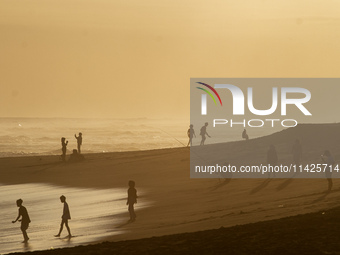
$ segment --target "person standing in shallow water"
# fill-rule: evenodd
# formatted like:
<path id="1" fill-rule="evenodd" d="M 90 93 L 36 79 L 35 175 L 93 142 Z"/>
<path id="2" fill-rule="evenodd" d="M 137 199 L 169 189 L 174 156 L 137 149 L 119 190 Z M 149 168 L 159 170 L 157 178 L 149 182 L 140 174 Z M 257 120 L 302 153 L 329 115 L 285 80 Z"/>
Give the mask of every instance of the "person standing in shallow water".
<path id="1" fill-rule="evenodd" d="M 192 145 L 192 140 L 194 135 L 196 138 L 195 132 L 193 128 L 193 127 L 192 123 L 189 127 L 188 131 L 187 132 L 188 138 L 189 136 L 189 141 L 187 147 L 189 146 L 189 143 L 191 147 Z"/>
<path id="2" fill-rule="evenodd" d="M 207 133 L 206 129 L 208 125 L 208 123 L 207 121 L 203 127 L 201 127 L 200 132 L 201 137 L 202 135 L 202 139 L 200 145 L 204 145 L 204 143 L 206 139 L 206 134 L 210 139 L 210 135 Z"/>
<path id="3" fill-rule="evenodd" d="M 66 201 L 66 198 L 63 194 L 60 198 L 61 203 L 64 203 L 62 219 L 60 226 L 60 228 L 59 233 L 54 237 L 60 237 L 60 235 L 63 229 L 63 227 L 64 223 L 66 227 L 69 235 L 68 236 L 69 238 L 72 237 L 70 229 L 68 224 L 68 220 L 71 219 L 69 208 L 69 207 Z"/>
<path id="4" fill-rule="evenodd" d="M 78 154 L 79 153 L 80 155 L 81 151 L 82 139 L 82 134 L 83 133 L 79 132 L 79 136 L 77 137 L 75 133 L 75 137 L 77 141 Z"/>
<path id="5" fill-rule="evenodd" d="M 128 205 L 128 209 L 130 216 L 130 220 L 128 221 L 132 222 L 135 221 L 136 217 L 136 215 L 134 209 L 134 204 L 137 203 L 137 191 L 135 188 L 135 182 L 131 180 L 130 180 L 128 184 L 129 186 L 128 192 L 128 196 L 126 205 Z"/>
<path id="6" fill-rule="evenodd" d="M 26 231 L 28 228 L 31 221 L 26 208 L 23 206 L 22 205 L 23 201 L 22 199 L 18 199 L 16 202 L 17 206 L 19 209 L 18 216 L 15 221 L 12 221 L 12 223 L 14 223 L 18 221 L 18 220 L 21 221 L 21 230 L 23 234 L 24 240 L 23 242 L 26 243 L 28 242 L 29 238 Z M 18 219 L 21 217 L 21 220 Z"/>
<path id="7" fill-rule="evenodd" d="M 62 152 L 62 156 L 61 156 L 63 161 L 66 161 L 66 153 L 68 142 L 67 140 L 65 143 L 66 138 L 64 137 L 61 138 Z"/>

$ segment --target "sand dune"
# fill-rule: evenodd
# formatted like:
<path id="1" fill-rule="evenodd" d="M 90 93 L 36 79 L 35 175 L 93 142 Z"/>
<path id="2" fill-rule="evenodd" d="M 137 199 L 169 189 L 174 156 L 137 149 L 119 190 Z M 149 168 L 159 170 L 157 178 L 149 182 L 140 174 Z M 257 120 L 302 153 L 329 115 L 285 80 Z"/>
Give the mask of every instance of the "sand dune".
<path id="1" fill-rule="evenodd" d="M 97 154 L 88 154 L 85 161 L 77 163 L 63 163 L 54 156 L 15 158 L 0 158 L 0 179 L 2 184 L 44 183 L 70 187 L 103 188 L 127 188 L 127 182 L 131 179 L 136 182 L 136 188 L 144 192 L 139 192 L 139 201 L 147 200 L 151 202 L 151 206 L 137 211 L 137 221 L 131 224 L 122 224 L 112 227 L 125 229 L 122 234 L 104 238 L 111 241 L 133 239 L 187 232 L 192 232 L 274 219 L 331 208 L 337 205 L 340 194 L 340 180 L 334 180 L 334 186 L 335 192 L 328 194 L 323 193 L 327 188 L 327 182 L 323 179 L 232 179 L 228 181 L 213 179 L 189 179 L 189 148 L 184 148 L 158 150 Z M 320 159 L 321 153 L 326 149 L 330 149 L 337 160 L 339 155 L 338 145 L 340 141 L 339 130 L 340 124 L 330 124 L 318 125 L 306 124 L 264 137 L 252 140 L 213 145 L 208 145 L 219 147 L 230 161 L 237 164 L 247 158 L 247 163 L 254 163 L 264 161 L 267 148 L 270 143 L 274 143 L 277 147 L 280 162 L 287 162 L 291 160 L 290 148 L 296 138 L 300 138 L 303 148 L 303 162 L 313 162 Z M 72 231 L 77 234 L 77 228 Z M 125 219 L 128 220 L 128 212 Z"/>

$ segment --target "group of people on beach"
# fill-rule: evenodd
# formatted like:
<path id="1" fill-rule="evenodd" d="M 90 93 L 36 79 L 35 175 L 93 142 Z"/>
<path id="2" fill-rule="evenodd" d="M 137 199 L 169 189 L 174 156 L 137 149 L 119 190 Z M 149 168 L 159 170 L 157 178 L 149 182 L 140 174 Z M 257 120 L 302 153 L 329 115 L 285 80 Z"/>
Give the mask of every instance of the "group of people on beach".
<path id="1" fill-rule="evenodd" d="M 22 232 L 24 239 L 23 243 L 27 243 L 29 239 L 27 232 L 28 227 L 31 222 L 27 209 L 23 205 L 23 200 L 19 198 L 16 202 L 18 208 L 18 215 L 16 219 L 11 223 L 15 223 L 18 221 L 22 223 L 20 228 Z M 135 188 L 135 182 L 131 180 L 128 183 L 129 187 L 127 192 L 128 194 L 126 205 L 128 205 L 128 209 L 130 216 L 129 222 L 134 222 L 136 218 L 136 214 L 134 208 L 134 204 L 137 203 L 137 191 Z M 63 194 L 60 198 L 60 202 L 64 204 L 63 209 L 63 213 L 61 217 L 61 221 L 60 228 L 58 234 L 54 236 L 59 238 L 63 230 L 64 224 L 68 232 L 68 238 L 72 237 L 70 228 L 68 222 L 71 218 L 70 210 L 67 201 L 66 203 L 66 198 Z"/>
<path id="2" fill-rule="evenodd" d="M 27 234 L 27 230 L 31 222 L 27 209 L 22 205 L 24 200 L 20 199 L 19 198 L 16 202 L 18 208 L 18 214 L 17 218 L 11 223 L 16 223 L 17 221 L 21 222 L 21 230 L 23 234 L 24 240 L 23 242 L 26 243 L 28 242 L 29 238 Z M 68 224 L 68 220 L 71 219 L 70 212 L 68 205 L 66 201 L 66 198 L 63 194 L 60 198 L 61 203 L 65 204 L 64 205 L 63 209 L 63 213 L 61 217 L 62 219 L 59 232 L 55 237 L 60 237 L 60 235 L 63 229 L 64 224 L 65 225 L 69 234 L 68 237 L 72 237 L 70 229 Z"/>
<path id="3" fill-rule="evenodd" d="M 327 191 L 330 192 L 333 186 L 332 177 L 332 173 L 329 169 L 335 165 L 335 161 L 332 155 L 329 150 L 325 150 L 321 158 L 322 162 L 327 165 L 325 173 L 325 176 L 328 182 L 328 187 Z M 298 167 L 301 163 L 302 151 L 302 147 L 299 139 L 296 139 L 292 147 L 291 152 L 293 156 L 293 164 Z M 275 145 L 271 144 L 270 145 L 267 151 L 266 159 L 268 165 L 274 166 L 278 166 L 278 157 Z M 192 146 L 193 137 L 197 137 L 193 128 L 194 127 L 191 123 L 187 132 L 189 139 L 187 147 Z M 204 145 L 205 139 L 206 141 L 206 136 L 211 137 L 207 132 L 208 123 L 206 122 L 204 126 L 200 130 L 200 134 L 202 138 L 200 145 Z M 242 138 L 249 141 L 249 136 L 245 128 L 242 133 Z M 270 178 L 272 172 L 268 172 L 268 177 Z M 275 171 L 273 175 L 275 178 Z"/>
<path id="4" fill-rule="evenodd" d="M 207 131 L 208 122 L 207 122 L 201 127 L 200 132 L 201 140 L 200 145 L 204 145 L 205 140 L 207 135 L 210 139 L 211 137 Z M 187 147 L 190 145 L 191 147 L 192 145 L 193 136 L 194 137 L 196 137 L 195 130 L 194 132 L 193 125 L 191 124 L 188 129 L 187 134 L 189 138 L 189 141 Z"/>
<path id="5" fill-rule="evenodd" d="M 70 161 L 75 161 L 83 159 L 83 157 L 81 154 L 82 138 L 82 134 L 80 131 L 77 137 L 76 133 L 75 135 L 74 135 L 77 141 L 77 149 L 73 149 L 73 152 L 70 157 Z M 62 153 L 61 157 L 62 161 L 66 162 L 66 154 L 68 142 L 65 137 L 62 137 L 61 139 Z"/>
<path id="6" fill-rule="evenodd" d="M 332 170 L 335 163 L 335 162 L 334 158 L 329 150 L 325 150 L 321 157 L 322 162 L 328 166 L 325 169 L 325 176 L 327 180 L 328 184 L 328 187 L 327 192 L 331 192 L 333 185 L 332 177 L 332 173 L 331 168 Z M 292 152 L 293 158 L 293 164 L 296 166 L 300 166 L 301 162 L 302 154 L 302 147 L 299 139 L 296 139 L 292 147 L 291 154 Z M 273 144 L 271 144 L 267 152 L 267 164 L 273 166 L 277 166 L 278 164 L 278 157 L 277 153 L 276 148 Z M 268 176 L 270 177 L 271 172 L 268 172 Z M 275 178 L 275 173 L 273 173 L 273 174 Z"/>
<path id="7" fill-rule="evenodd" d="M 206 138 L 207 135 L 210 139 L 212 137 L 207 133 L 208 122 L 207 122 L 201 127 L 200 132 L 201 140 L 200 144 L 201 146 L 204 145 Z M 192 146 L 192 143 L 193 137 L 196 137 L 195 130 L 194 132 L 193 126 L 191 123 L 188 130 L 187 129 L 187 133 L 189 140 L 187 146 L 187 147 Z M 249 137 L 245 128 L 244 131 L 242 133 L 242 138 L 248 141 Z"/>

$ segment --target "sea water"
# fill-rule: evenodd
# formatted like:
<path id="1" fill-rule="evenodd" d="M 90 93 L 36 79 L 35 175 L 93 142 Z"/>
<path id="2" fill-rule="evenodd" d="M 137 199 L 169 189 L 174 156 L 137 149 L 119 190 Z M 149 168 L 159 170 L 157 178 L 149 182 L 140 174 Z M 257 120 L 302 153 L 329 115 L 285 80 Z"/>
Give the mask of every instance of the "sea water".
<path id="1" fill-rule="evenodd" d="M 120 234 L 125 229 L 118 227 L 129 219 L 126 203 L 127 194 L 125 189 L 99 189 L 77 188 L 69 188 L 43 184 L 0 185 L 1 200 L 0 203 L 1 212 L 0 223 L 0 254 L 39 250 L 44 250 L 81 245 L 96 241 L 109 236 Z M 31 221 L 30 225 L 27 232 L 30 239 L 27 244 L 21 243 L 23 239 L 22 233 L 20 229 L 20 222 L 12 223 L 18 215 L 18 208 L 15 201 L 20 198 L 23 199 L 23 205 L 28 211 Z M 65 226 L 60 238 L 53 237 L 58 233 L 63 211 L 63 205 L 58 197 L 65 195 L 70 210 L 71 218 L 69 224 L 73 238 L 67 238 L 68 233 Z M 150 205 L 152 203 L 144 200 L 138 201 L 135 212 Z M 143 190 L 138 189 L 139 195 L 143 194 Z"/>
<path id="2" fill-rule="evenodd" d="M 26 156 L 29 155 L 61 155 L 61 137 L 65 137 L 69 142 L 67 147 L 68 153 L 77 148 L 77 142 L 74 135 L 82 131 L 83 137 L 82 153 L 92 153 L 145 150 L 180 147 L 186 146 L 188 142 L 187 131 L 190 123 L 190 119 L 148 119 L 144 118 L 136 119 L 74 119 L 52 118 L 0 118 L 0 157 Z M 206 143 L 207 144 L 241 140 L 242 126 L 231 128 L 222 126 L 214 129 L 210 124 L 207 129 L 211 138 L 207 138 Z M 247 129 L 248 135 L 253 138 L 272 133 L 279 129 L 257 128 Z M 193 141 L 193 145 L 199 145 L 200 141 L 200 128 L 205 123 L 193 123 L 196 136 Z"/>

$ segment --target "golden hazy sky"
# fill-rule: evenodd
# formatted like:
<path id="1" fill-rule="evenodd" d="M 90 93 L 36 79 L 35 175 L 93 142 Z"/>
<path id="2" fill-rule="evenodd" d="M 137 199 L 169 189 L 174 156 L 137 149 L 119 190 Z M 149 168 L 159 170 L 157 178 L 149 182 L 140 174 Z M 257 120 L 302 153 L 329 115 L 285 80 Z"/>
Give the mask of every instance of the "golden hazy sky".
<path id="1" fill-rule="evenodd" d="M 235 0 L 231 1 L 169 0 L 123 1 L 107 0 L 0 0 L 0 89 L 0 117 L 172 117 L 189 117 L 189 86 L 191 77 L 339 77 L 340 57 L 340 1 L 320 0 Z"/>

